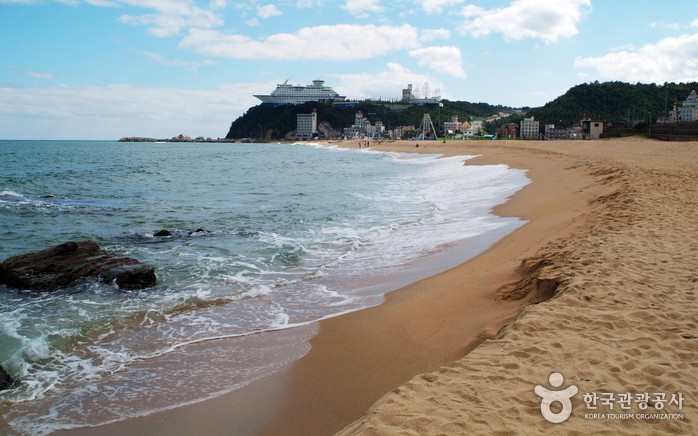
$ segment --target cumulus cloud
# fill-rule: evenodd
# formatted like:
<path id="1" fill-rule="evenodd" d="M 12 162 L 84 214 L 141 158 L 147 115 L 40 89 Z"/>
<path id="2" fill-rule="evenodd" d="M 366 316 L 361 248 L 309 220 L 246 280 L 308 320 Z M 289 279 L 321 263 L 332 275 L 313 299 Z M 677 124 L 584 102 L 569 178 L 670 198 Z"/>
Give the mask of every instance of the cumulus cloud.
<path id="1" fill-rule="evenodd" d="M 423 83 L 428 83 L 432 90 L 443 87 L 442 83 L 427 75 L 415 73 L 399 64 L 395 63 L 388 63 L 385 71 L 368 73 L 336 75 L 340 84 L 334 87 L 341 94 L 346 95 L 350 98 L 355 98 L 359 99 L 366 98 L 400 99 L 402 89 L 406 88 L 407 84 L 413 84 L 417 87 L 421 87 Z"/>
<path id="2" fill-rule="evenodd" d="M 420 29 L 420 41 L 424 43 L 439 39 L 450 39 L 451 35 L 451 30 L 443 28 L 437 29 Z"/>
<path id="3" fill-rule="evenodd" d="M 226 7 L 227 7 L 227 0 L 212 0 L 209 4 L 209 8 L 214 10 L 217 9 L 222 9 Z"/>
<path id="4" fill-rule="evenodd" d="M 416 58 L 419 65 L 450 75 L 465 79 L 466 75 L 462 67 L 461 52 L 459 48 L 455 46 L 433 46 L 416 49 L 409 52 L 410 56 Z"/>
<path id="5" fill-rule="evenodd" d="M 384 8 L 380 4 L 380 0 L 347 0 L 345 5 L 341 7 L 351 14 L 358 18 L 365 18 L 371 15 L 370 14 L 383 12 Z"/>
<path id="6" fill-rule="evenodd" d="M 192 5 L 189 1 L 181 0 L 149 0 L 145 1 L 129 0 L 121 0 L 121 3 L 144 8 L 154 9 L 155 13 L 139 15 L 122 15 L 118 20 L 124 24 L 149 26 L 151 34 L 160 37 L 165 37 L 177 35 L 185 28 L 193 27 L 206 29 L 221 26 L 224 22 L 222 17 L 214 11 L 225 6 L 225 2 L 215 0 L 210 3 L 208 9 Z"/>
<path id="7" fill-rule="evenodd" d="M 445 8 L 449 8 L 454 7 L 460 4 L 464 3 L 465 0 L 415 0 L 415 3 L 423 8 L 424 11 L 428 13 L 441 13 Z"/>
<path id="8" fill-rule="evenodd" d="M 268 4 L 258 7 L 257 11 L 257 15 L 263 19 L 267 19 L 272 17 L 281 15 L 283 13 L 279 10 L 277 6 L 273 4 Z"/>
<path id="9" fill-rule="evenodd" d="M 86 0 L 86 4 L 87 3 L 94 6 L 109 7 L 117 7 L 118 3 L 114 1 L 108 0 Z"/>
<path id="10" fill-rule="evenodd" d="M 692 81 L 698 81 L 698 34 L 694 34 L 663 39 L 653 44 L 648 44 L 638 48 L 627 48 L 609 53 L 599 57 L 577 57 L 574 64 L 577 68 L 594 70 L 598 78 L 606 80 L 616 80 L 629 82 L 660 83 L 667 81 L 685 82 Z"/>
<path id="11" fill-rule="evenodd" d="M 0 130 L 5 138 L 24 139 L 117 139 L 124 136 L 172 137 L 184 132 L 194 136 L 224 137 L 228 127 L 233 120 L 258 102 L 251 94 L 250 89 L 273 89 L 273 83 L 237 83 L 221 85 L 213 89 L 183 89 L 144 87 L 127 85 L 90 86 L 16 87 L 0 85 Z"/>
<path id="12" fill-rule="evenodd" d="M 296 6 L 299 8 L 312 8 L 317 6 L 321 6 L 323 2 L 323 0 L 299 0 L 297 1 L 296 2 Z"/>
<path id="13" fill-rule="evenodd" d="M 341 24 L 300 28 L 296 33 L 282 33 L 272 35 L 262 40 L 256 40 L 244 35 L 236 34 L 227 34 L 218 30 L 192 29 L 180 43 L 180 47 L 193 49 L 200 54 L 211 56 L 238 59 L 310 60 L 343 60 L 368 59 L 388 53 L 394 50 L 417 48 L 418 30 L 409 25 L 392 26 L 359 25 Z"/>
<path id="14" fill-rule="evenodd" d="M 561 38 L 569 38 L 578 34 L 577 25 L 582 18 L 591 8 L 591 0 L 514 0 L 509 6 L 502 8 L 486 9 L 471 5 L 465 6 L 461 11 L 462 15 L 466 18 L 466 22 L 461 28 L 465 33 L 477 37 L 498 33 L 507 41 L 518 40 L 529 38 L 539 39 L 548 44 L 557 42 Z"/>

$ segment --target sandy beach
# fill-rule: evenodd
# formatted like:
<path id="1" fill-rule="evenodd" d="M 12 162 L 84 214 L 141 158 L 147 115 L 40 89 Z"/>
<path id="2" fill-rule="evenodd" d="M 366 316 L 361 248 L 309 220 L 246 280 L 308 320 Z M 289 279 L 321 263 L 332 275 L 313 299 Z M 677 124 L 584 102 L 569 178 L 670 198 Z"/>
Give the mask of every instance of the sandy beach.
<path id="1" fill-rule="evenodd" d="M 493 291 L 494 299 L 510 300 L 537 294 L 548 301 L 524 307 L 516 320 L 465 356 L 437 370 L 419 375 L 382 397 L 365 415 L 339 433 L 344 434 L 533 434 L 543 432 L 571 434 L 696 434 L 698 361 L 696 316 L 698 281 L 698 224 L 694 217 L 698 199 L 698 143 L 667 143 L 638 139 L 587 142 L 497 143 L 483 158 L 531 169 L 532 191 L 552 176 L 554 189 L 543 198 L 531 199 L 523 192 L 497 212 L 521 214 L 532 222 L 508 239 L 528 238 L 535 252 L 518 252 L 514 247 L 504 256 L 520 258 L 518 270 L 521 278 Z M 564 423 L 552 424 L 541 418 L 541 399 L 532 389 L 539 384 L 553 390 L 547 379 L 552 372 L 560 372 L 566 380 L 559 390 L 575 384 L 579 393 L 572 398 L 572 414 Z M 650 403 L 644 410 L 635 396 L 649 392 Z M 671 395 L 683 394 L 684 403 L 667 405 Z M 599 403 L 585 402 L 583 394 L 598 394 Z M 620 401 L 629 392 L 633 399 L 628 405 Z M 674 419 L 652 417 L 675 413 Z M 513 156 L 525 156 L 526 161 L 517 161 Z M 578 184 L 570 189 L 574 177 Z"/>
<path id="2" fill-rule="evenodd" d="M 320 434 L 532 434 L 541 432 L 567 434 L 695 434 L 698 430 L 698 329 L 696 292 L 698 288 L 698 142 L 661 142 L 635 138 L 594 141 L 457 141 L 442 143 L 395 142 L 371 145 L 374 149 L 453 155 L 479 155 L 464 164 L 503 164 L 527 170 L 533 182 L 495 210 L 498 215 L 521 217 L 529 222 L 465 264 L 390 293 L 382 305 L 321 322 L 308 354 L 285 371 L 217 399 L 85 431 L 91 434 Z M 537 384 L 553 391 L 575 386 L 570 417 L 558 425 L 547 421 L 541 413 L 541 398 L 533 390 Z M 556 372 L 565 376 L 562 386 L 554 387 L 548 377 Z M 552 413 L 560 412 L 560 403 L 552 403 Z M 340 145 L 359 148 L 357 143 L 346 142 Z"/>

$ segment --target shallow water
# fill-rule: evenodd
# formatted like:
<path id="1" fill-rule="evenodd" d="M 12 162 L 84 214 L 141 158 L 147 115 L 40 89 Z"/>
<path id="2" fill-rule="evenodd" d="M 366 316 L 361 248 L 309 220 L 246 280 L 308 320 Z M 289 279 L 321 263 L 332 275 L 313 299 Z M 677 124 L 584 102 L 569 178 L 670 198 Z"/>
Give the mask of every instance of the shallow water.
<path id="1" fill-rule="evenodd" d="M 522 171 L 500 166 L 463 166 L 461 157 L 385 153 L 288 144 L 168 144 L 73 141 L 0 141 L 0 259 L 72 240 L 94 239 L 110 252 L 132 256 L 156 267 L 159 283 L 154 289 L 126 293 L 104 283 L 90 280 L 49 295 L 0 288 L 0 364 L 22 382 L 20 388 L 0 394 L 0 411 L 16 432 L 44 433 L 53 429 L 113 421 L 195 401 L 233 390 L 273 371 L 305 353 L 315 320 L 377 304 L 388 289 L 415 280 L 414 260 L 439 254 L 441 268 L 458 263 L 523 223 L 519 220 L 492 216 L 489 210 L 529 182 Z M 225 347 L 199 346 L 214 340 L 227 340 Z M 170 238 L 153 236 L 160 228 L 172 231 Z"/>

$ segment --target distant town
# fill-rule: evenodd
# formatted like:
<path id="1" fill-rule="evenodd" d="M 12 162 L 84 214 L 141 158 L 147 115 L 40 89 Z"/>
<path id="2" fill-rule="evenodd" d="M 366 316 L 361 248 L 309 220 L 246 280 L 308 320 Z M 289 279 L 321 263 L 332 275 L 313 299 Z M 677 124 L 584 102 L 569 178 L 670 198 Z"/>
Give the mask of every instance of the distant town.
<path id="1" fill-rule="evenodd" d="M 195 138 L 191 138 L 188 134 L 183 133 L 179 135 L 171 138 L 167 138 L 161 139 L 149 137 L 123 137 L 119 139 L 119 142 L 152 142 L 156 143 L 161 142 L 190 142 L 213 143 L 226 143 L 237 142 L 234 140 L 223 138 L 215 138 L 207 137 L 205 138 L 200 136 Z"/>
<path id="2" fill-rule="evenodd" d="M 579 121 L 567 128 L 548 123 L 541 128 L 540 121 L 531 116 L 523 119 L 518 123 L 504 124 L 488 134 L 485 130 L 485 125 L 513 115 L 511 112 L 500 112 L 480 120 L 460 121 L 458 116 L 451 116 L 449 121 L 443 122 L 438 132 L 429 114 L 425 114 L 421 125 L 397 126 L 388 130 L 381 121 L 370 122 L 361 111 L 356 111 L 354 124 L 342 129 L 340 137 L 329 137 L 318 130 L 318 118 L 317 111 L 309 113 L 297 114 L 295 140 L 307 140 L 325 137 L 325 139 L 362 139 L 366 140 L 395 139 L 415 139 L 424 140 L 442 138 L 466 139 L 471 138 L 498 139 L 550 140 L 595 139 L 603 137 L 606 130 L 607 135 L 621 135 L 629 128 L 625 126 L 605 126 L 605 121 L 593 119 L 589 114 L 581 114 Z M 308 87 L 291 86 L 287 84 L 278 85 L 277 89 L 268 96 L 257 96 L 266 104 L 279 105 L 338 99 L 334 104 L 351 105 L 356 103 L 346 101 L 344 97 L 336 93 L 322 81 L 316 81 Z M 693 89 L 681 105 L 675 106 L 665 116 L 661 116 L 654 121 L 655 125 L 679 124 L 698 121 L 698 97 Z M 422 96 L 415 96 L 412 84 L 408 84 L 407 88 L 403 89 L 400 103 L 414 105 L 442 105 L 439 95 L 430 95 L 426 83 Z"/>
<path id="3" fill-rule="evenodd" d="M 391 127 L 376 117 L 377 110 L 366 113 L 356 109 L 365 102 L 348 100 L 318 78 L 309 85 L 294 85 L 284 82 L 268 95 L 254 95 L 263 102 L 257 108 L 270 108 L 252 123 L 260 129 L 259 135 L 249 131 L 248 136 L 236 137 L 232 135 L 235 122 L 226 138 L 191 137 L 185 133 L 166 139 L 143 137 L 123 137 L 120 142 L 252 142 L 272 140 L 304 141 L 309 140 L 387 140 L 410 139 L 420 140 L 455 139 L 581 140 L 638 134 L 638 125 L 647 126 L 647 133 L 667 139 L 679 139 L 683 136 L 692 137 L 698 136 L 698 96 L 692 89 L 682 102 L 678 100 L 662 115 L 652 119 L 652 113 L 647 114 L 647 97 L 642 117 L 643 123 L 636 122 L 635 107 L 628 107 L 627 121 L 612 123 L 583 111 L 570 121 L 557 123 L 542 122 L 523 109 L 497 107 L 480 103 L 476 104 L 495 111 L 488 116 L 474 116 L 468 113 L 453 115 L 453 109 L 442 123 L 441 110 L 445 104 L 459 103 L 442 100 L 437 88 L 433 93 L 426 82 L 421 88 L 409 84 L 403 89 L 400 97 L 393 100 L 373 102 L 393 113 L 413 112 L 424 106 L 421 123 L 399 125 L 393 116 Z M 333 126 L 318 114 L 319 104 L 342 111 L 345 126 Z M 278 124 L 282 115 L 287 118 L 285 128 L 274 127 L 274 133 L 266 132 L 260 124 Z M 308 108 L 306 113 L 284 111 L 290 107 Z M 353 122 L 349 125 L 347 110 L 353 109 Z M 295 127 L 289 119 L 288 115 L 295 116 Z M 586 86 L 599 86 L 598 82 Z M 665 101 L 668 106 L 668 89 Z M 432 117 L 439 113 L 437 121 Z M 337 125 L 337 117 L 331 117 Z"/>

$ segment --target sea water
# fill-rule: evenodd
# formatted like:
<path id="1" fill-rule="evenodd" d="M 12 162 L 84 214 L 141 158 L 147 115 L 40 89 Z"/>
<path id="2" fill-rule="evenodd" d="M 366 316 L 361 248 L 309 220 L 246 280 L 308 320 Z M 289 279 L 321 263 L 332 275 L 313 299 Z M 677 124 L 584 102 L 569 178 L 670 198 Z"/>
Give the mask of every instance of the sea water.
<path id="1" fill-rule="evenodd" d="M 529 182 L 522 171 L 499 165 L 463 165 L 468 156 L 441 158 L 437 155 L 402 154 L 296 144 L 126 143 L 99 141 L 0 141 L 0 259 L 73 240 L 94 240 L 111 253 L 133 257 L 155 266 L 159 284 L 151 289 L 126 292 L 93 279 L 49 294 L 0 287 L 0 364 L 20 382 L 17 388 L 0 393 L 0 413 L 16 432 L 39 434 L 53 430 L 115 421 L 206 399 L 231 391 L 278 370 L 307 352 L 315 321 L 380 303 L 387 291 L 460 263 L 522 224 L 520 219 L 495 217 L 490 210 Z M 171 236 L 154 236 L 161 228 L 170 231 Z"/>

